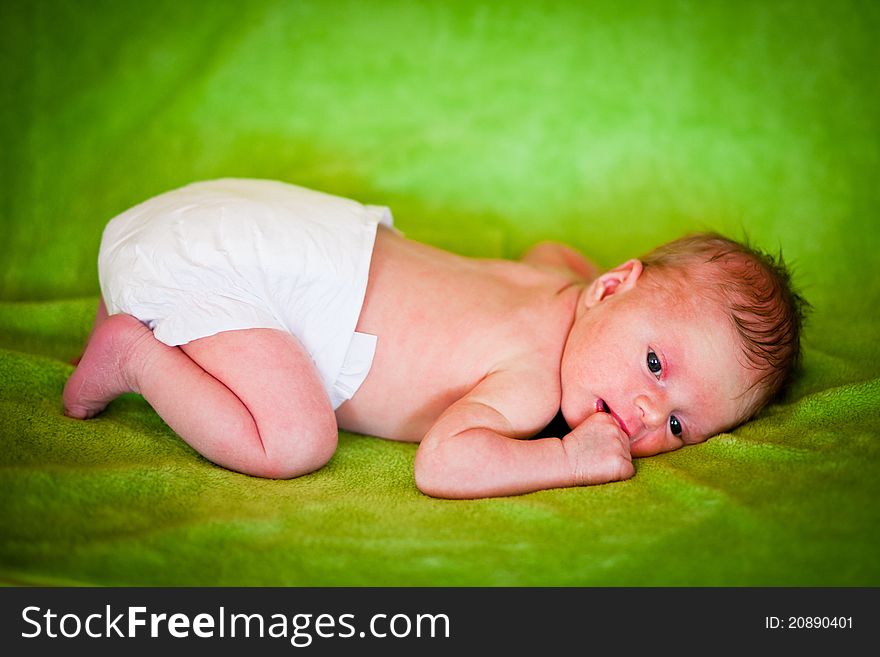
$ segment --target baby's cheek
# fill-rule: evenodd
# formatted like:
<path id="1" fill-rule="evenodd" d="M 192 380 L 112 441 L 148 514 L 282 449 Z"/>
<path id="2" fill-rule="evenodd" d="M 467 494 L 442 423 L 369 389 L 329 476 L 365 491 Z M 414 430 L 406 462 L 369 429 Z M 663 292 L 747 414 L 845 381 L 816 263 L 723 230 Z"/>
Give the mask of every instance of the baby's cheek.
<path id="1" fill-rule="evenodd" d="M 561 381 L 562 395 L 561 393 L 560 408 L 563 416 L 570 427 L 576 426 L 589 416 L 589 409 L 590 405 L 586 402 L 586 394 L 581 386 L 576 382 L 568 381 L 563 377 Z"/>
<path id="2" fill-rule="evenodd" d="M 564 377 L 561 380 L 561 386 L 560 409 L 561 412 L 568 422 L 570 421 L 572 408 L 569 399 L 570 401 L 569 387 Z"/>

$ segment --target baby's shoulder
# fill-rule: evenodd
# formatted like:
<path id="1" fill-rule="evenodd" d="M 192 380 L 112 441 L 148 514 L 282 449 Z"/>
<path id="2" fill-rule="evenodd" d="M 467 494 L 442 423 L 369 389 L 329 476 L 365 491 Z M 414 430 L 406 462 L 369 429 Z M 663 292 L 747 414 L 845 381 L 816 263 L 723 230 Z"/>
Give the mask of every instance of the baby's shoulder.
<path id="1" fill-rule="evenodd" d="M 559 410 L 561 398 L 561 389 L 558 375 L 552 374 L 552 368 L 546 368 L 537 363 L 524 359 L 502 363 L 475 386 L 465 397 L 468 401 L 476 403 L 483 407 L 490 407 L 506 418 L 512 433 L 523 436 L 533 435 L 548 424 Z"/>

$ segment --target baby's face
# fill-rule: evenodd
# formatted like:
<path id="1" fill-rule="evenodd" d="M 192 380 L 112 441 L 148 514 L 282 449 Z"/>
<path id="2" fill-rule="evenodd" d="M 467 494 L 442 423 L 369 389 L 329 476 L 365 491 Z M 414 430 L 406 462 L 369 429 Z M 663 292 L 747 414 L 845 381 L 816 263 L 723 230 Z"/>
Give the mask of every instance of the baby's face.
<path id="1" fill-rule="evenodd" d="M 741 349 L 738 337 L 723 309 L 703 295 L 665 292 L 640 281 L 621 282 L 608 294 L 587 288 L 581 298 L 581 305 L 564 351 L 561 368 L 562 394 L 561 410 L 569 425 L 575 427 L 595 412 L 609 412 L 629 438 L 632 456 L 648 456 L 704 441 L 711 436 L 733 427 L 743 420 L 750 397 L 746 394 L 754 380 L 754 373 L 739 363 Z"/>

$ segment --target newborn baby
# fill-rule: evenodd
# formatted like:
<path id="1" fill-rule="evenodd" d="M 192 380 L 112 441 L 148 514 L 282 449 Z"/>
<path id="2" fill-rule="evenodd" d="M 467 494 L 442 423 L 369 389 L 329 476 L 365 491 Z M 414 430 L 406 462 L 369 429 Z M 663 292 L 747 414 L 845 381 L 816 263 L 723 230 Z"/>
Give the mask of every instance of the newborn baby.
<path id="1" fill-rule="evenodd" d="M 598 484 L 632 477 L 632 457 L 649 456 L 706 440 L 749 419 L 785 385 L 798 358 L 804 302 L 792 289 L 783 263 L 714 233 L 687 236 L 600 274 L 594 265 L 566 246 L 542 242 L 517 261 L 467 258 L 410 240 L 394 229 L 388 208 L 371 206 L 272 180 L 225 179 L 195 183 L 150 199 L 112 219 L 104 231 L 99 260 L 102 300 L 87 347 L 62 396 L 67 416 L 84 419 L 101 412 L 112 399 L 126 392 L 140 393 L 176 433 L 202 455 L 221 466 L 260 477 L 291 478 L 320 469 L 337 449 L 338 428 L 400 441 L 420 442 L 415 462 L 415 483 L 427 495 L 456 498 L 514 495 L 547 488 Z M 560 411 L 571 430 L 564 435 L 533 439 Z"/>

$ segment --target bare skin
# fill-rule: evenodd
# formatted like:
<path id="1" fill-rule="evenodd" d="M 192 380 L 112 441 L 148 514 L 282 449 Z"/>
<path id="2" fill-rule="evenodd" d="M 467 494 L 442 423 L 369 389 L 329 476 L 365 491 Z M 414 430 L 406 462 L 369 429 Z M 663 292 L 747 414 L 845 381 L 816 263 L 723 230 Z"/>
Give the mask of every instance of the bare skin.
<path id="1" fill-rule="evenodd" d="M 415 481 L 422 491 L 438 497 L 467 498 L 518 494 L 546 488 L 603 483 L 633 476 L 630 444 L 641 443 L 639 456 L 670 450 L 684 443 L 667 432 L 644 421 L 638 436 L 621 424 L 622 403 L 615 414 L 604 412 L 595 399 L 564 379 L 566 351 L 593 306 L 629 285 L 619 271 L 603 274 L 569 247 L 544 243 L 530 250 L 520 262 L 466 258 L 411 241 L 381 227 L 377 234 L 366 297 L 356 330 L 379 336 L 371 372 L 355 395 L 333 412 L 314 366 L 298 339 L 276 330 L 256 329 L 224 332 L 173 348 L 158 342 L 143 324 L 127 315 L 103 316 L 100 310 L 83 358 L 63 390 L 66 414 L 80 419 L 95 416 L 119 393 L 141 393 L 171 428 L 203 456 L 225 467 L 257 476 L 287 478 L 314 471 L 327 462 L 336 448 L 337 428 L 403 441 L 421 442 L 415 462 Z M 737 410 L 732 400 L 746 380 L 738 380 L 721 398 L 698 399 L 723 409 L 702 425 L 690 442 L 734 423 Z M 573 430 L 565 436 L 524 441 L 550 422 L 561 406 Z M 674 395 L 658 389 L 651 397 L 657 412 Z M 705 367 L 714 367 L 715 352 L 703 356 Z M 685 390 L 674 398 L 691 403 Z M 578 354 L 568 350 L 569 362 L 579 361 Z"/>

